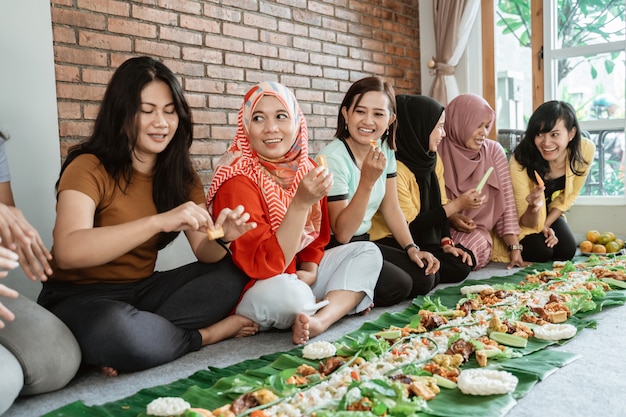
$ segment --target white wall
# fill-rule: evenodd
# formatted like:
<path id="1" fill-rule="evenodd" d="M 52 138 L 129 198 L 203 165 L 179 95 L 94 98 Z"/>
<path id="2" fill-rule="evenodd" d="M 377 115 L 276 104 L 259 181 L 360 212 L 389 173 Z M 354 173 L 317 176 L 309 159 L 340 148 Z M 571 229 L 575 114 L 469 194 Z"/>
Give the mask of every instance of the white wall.
<path id="1" fill-rule="evenodd" d="M 0 129 L 12 137 L 7 143 L 7 151 L 12 177 L 12 185 L 17 205 L 23 210 L 27 219 L 37 228 L 48 247 L 52 244 L 51 233 L 54 221 L 54 206 L 55 202 L 54 185 L 60 169 L 60 159 L 51 21 L 49 1 L 44 0 L 0 1 Z M 33 298 L 39 292 L 40 284 L 30 282 L 20 270 L 10 272 L 4 283 Z"/>

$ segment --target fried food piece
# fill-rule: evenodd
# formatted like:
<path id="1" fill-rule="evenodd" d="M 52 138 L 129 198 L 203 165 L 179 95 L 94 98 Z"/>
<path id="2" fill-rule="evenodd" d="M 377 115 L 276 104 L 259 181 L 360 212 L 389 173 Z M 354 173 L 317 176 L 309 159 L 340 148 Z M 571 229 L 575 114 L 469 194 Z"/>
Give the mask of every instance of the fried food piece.
<path id="1" fill-rule="evenodd" d="M 328 168 L 326 156 L 324 155 L 318 155 L 316 159 L 319 165 L 325 168 Z"/>
<path id="2" fill-rule="evenodd" d="M 215 240 L 224 237 L 224 232 L 222 227 L 211 230 L 212 229 L 207 229 L 207 236 L 209 240 Z"/>

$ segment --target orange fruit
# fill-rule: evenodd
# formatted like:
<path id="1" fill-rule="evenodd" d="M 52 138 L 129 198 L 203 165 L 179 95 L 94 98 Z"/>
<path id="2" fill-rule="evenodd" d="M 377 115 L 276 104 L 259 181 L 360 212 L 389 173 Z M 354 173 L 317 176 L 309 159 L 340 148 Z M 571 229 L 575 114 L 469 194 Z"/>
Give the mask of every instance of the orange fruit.
<path id="1" fill-rule="evenodd" d="M 589 242 L 595 243 L 597 242 L 600 235 L 600 233 L 596 230 L 591 230 L 586 233 L 586 240 L 591 241 Z"/>
<path id="2" fill-rule="evenodd" d="M 613 241 L 609 242 L 605 245 L 607 253 L 612 253 L 617 252 L 621 249 L 619 243 L 616 242 L 616 241 Z"/>
<path id="3" fill-rule="evenodd" d="M 605 246 L 601 244 L 594 244 L 592 250 L 593 253 L 603 254 L 607 251 Z"/>
<path id="4" fill-rule="evenodd" d="M 614 236 L 612 233 L 606 232 L 600 235 L 597 241 L 597 243 L 604 245 L 614 240 Z"/>
<path id="5" fill-rule="evenodd" d="M 616 238 L 615 241 L 616 242 L 620 245 L 620 249 L 623 248 L 624 248 L 625 244 L 624 240 L 619 238 Z"/>
<path id="6" fill-rule="evenodd" d="M 586 240 L 582 242 L 581 242 L 579 246 L 581 252 L 588 253 L 592 252 L 593 244 L 591 241 L 587 240 Z"/>

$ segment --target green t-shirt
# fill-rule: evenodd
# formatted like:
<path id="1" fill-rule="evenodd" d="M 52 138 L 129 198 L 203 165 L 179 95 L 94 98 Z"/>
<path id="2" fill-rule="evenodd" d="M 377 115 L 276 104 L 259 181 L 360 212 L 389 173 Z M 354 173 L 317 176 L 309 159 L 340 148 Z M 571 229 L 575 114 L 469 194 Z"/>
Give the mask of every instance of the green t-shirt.
<path id="1" fill-rule="evenodd" d="M 318 155 L 322 154 L 326 156 L 329 171 L 333 174 L 333 186 L 328 196 L 328 201 L 350 200 L 354 195 L 359 184 L 361 172 L 356 163 L 355 159 L 344 140 L 339 139 L 335 139 L 322 149 Z M 395 177 L 397 173 L 397 168 L 395 154 L 385 141 L 380 147 L 387 160 L 387 164 L 383 173 L 376 182 L 371 192 L 370 197 L 364 218 L 355 235 L 360 235 L 368 232 L 371 226 L 371 220 L 378 209 L 385 195 L 387 178 Z"/>

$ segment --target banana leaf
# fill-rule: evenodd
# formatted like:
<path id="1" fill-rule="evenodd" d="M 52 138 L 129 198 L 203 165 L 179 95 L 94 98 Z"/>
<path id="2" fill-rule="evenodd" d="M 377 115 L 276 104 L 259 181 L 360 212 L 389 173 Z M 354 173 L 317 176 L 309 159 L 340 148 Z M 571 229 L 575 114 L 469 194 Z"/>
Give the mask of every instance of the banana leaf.
<path id="1" fill-rule="evenodd" d="M 79 400 L 49 413 L 44 417 L 145 417 L 146 405 L 155 398 L 167 396 L 180 396 L 196 407 L 213 409 L 230 402 L 238 387 L 262 384 L 271 376 L 305 363 L 317 367 L 318 362 L 305 360 L 301 356 L 302 346 L 287 352 L 279 352 L 244 361 L 225 368 L 210 367 L 167 385 L 144 389 L 127 398 L 97 406 L 87 406 Z M 418 415 L 449 417 L 502 417 L 515 406 L 516 400 L 522 397 L 538 382 L 577 358 L 574 354 L 545 349 L 549 344 L 566 344 L 568 340 L 555 342 L 530 339 L 526 348 L 517 350 L 524 356 L 500 361 L 490 361 L 491 365 L 512 373 L 520 380 L 515 391 L 506 395 L 478 396 L 463 395 L 458 389 L 442 389 L 435 399 L 428 402 L 428 409 Z M 460 285 L 437 290 L 430 298 L 438 297 L 444 305 L 452 308 L 461 297 L 460 288 L 466 285 L 480 284 L 519 283 L 526 275 L 551 268 L 551 263 L 533 265 L 508 276 L 479 280 L 466 280 Z M 364 323 L 359 329 L 345 335 L 336 342 L 356 339 L 365 333 L 373 333 L 393 326 L 404 327 L 419 310 L 424 301 L 424 297 L 418 297 L 404 311 L 396 313 L 384 313 L 377 320 Z M 596 309 L 569 318 L 567 322 L 576 326 L 579 332 L 588 327 L 595 327 L 596 321 L 585 317 L 599 312 L 604 308 L 623 304 L 626 300 L 626 290 L 609 291 L 603 299 L 596 300 Z M 473 359 L 464 366 L 469 368 L 478 366 Z"/>

